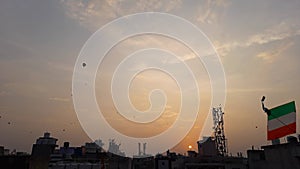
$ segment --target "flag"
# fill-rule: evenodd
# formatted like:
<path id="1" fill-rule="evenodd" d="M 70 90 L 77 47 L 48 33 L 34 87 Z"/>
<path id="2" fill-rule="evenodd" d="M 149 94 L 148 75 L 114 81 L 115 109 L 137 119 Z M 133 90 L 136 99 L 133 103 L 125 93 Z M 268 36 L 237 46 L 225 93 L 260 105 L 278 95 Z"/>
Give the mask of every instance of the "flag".
<path id="1" fill-rule="evenodd" d="M 271 109 L 270 112 L 271 112 L 269 116 L 268 117 L 268 132 L 267 134 L 268 140 L 272 140 L 283 137 L 290 134 L 296 133 L 296 110 L 295 101 L 293 101 L 288 103 Z"/>

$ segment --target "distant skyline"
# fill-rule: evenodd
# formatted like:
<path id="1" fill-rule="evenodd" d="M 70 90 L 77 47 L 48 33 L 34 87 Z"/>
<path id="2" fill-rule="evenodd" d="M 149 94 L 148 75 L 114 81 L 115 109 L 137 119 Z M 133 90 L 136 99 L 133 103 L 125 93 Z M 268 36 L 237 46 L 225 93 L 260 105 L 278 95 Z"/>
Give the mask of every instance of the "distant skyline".
<path id="1" fill-rule="evenodd" d="M 179 16 L 193 23 L 206 34 L 216 48 L 223 64 L 227 82 L 226 101 L 224 106 L 225 116 L 225 133 L 228 140 L 229 151 L 233 154 L 251 148 L 252 144 L 256 148 L 269 143 L 266 139 L 267 127 L 267 116 L 261 109 L 260 100 L 263 95 L 267 97 L 265 103 L 267 107 L 271 108 L 290 101 L 295 100 L 298 111 L 300 100 L 300 66 L 299 48 L 300 42 L 300 1 L 296 0 L 237 1 L 217 0 L 184 1 L 180 0 L 163 1 L 157 0 L 149 1 L 145 0 L 133 1 L 111 0 L 65 0 L 43 1 L 34 0 L 20 1 L 3 0 L 0 4 L 0 132 L 0 144 L 8 148 L 30 152 L 32 143 L 47 130 L 53 137 L 57 138 L 60 146 L 65 140 L 76 146 L 91 141 L 81 127 L 73 107 L 72 98 L 72 78 L 74 66 L 78 55 L 81 49 L 90 36 L 102 26 L 122 16 L 139 12 L 164 12 Z M 113 121 L 114 116 L 109 116 L 112 112 L 116 113 L 115 109 L 108 98 L 107 93 L 109 88 L 107 79 L 112 72 L 112 68 L 125 56 L 144 47 L 159 47 L 172 51 L 181 56 L 197 73 L 200 86 L 201 103 L 200 112 L 208 112 L 211 97 L 209 80 L 206 70 L 196 65 L 199 61 L 193 60 L 193 54 L 179 43 L 164 37 L 146 35 L 130 38 L 119 44 L 108 54 L 102 68 L 104 72 L 97 74 L 96 91 L 99 106 L 105 110 L 113 125 L 122 125 L 117 121 Z M 160 72 L 149 71 L 139 75 L 133 82 L 130 94 L 133 104 L 139 109 L 144 110 L 148 108 L 147 93 L 155 85 L 165 89 L 170 96 L 170 102 L 177 104 L 177 87 L 173 80 Z M 200 117 L 193 129 L 185 139 L 173 149 L 179 152 L 187 151 L 190 144 L 196 150 L 196 142 L 199 138 L 203 121 Z M 178 107 L 170 106 L 166 111 L 170 112 L 165 118 L 158 122 L 158 127 L 146 134 L 152 134 L 168 127 L 176 114 Z M 137 136 L 143 133 L 130 130 L 123 131 Z M 107 145 L 109 140 L 103 140 Z M 160 84 L 161 79 L 166 80 Z M 299 124 L 297 129 L 299 133 Z"/>

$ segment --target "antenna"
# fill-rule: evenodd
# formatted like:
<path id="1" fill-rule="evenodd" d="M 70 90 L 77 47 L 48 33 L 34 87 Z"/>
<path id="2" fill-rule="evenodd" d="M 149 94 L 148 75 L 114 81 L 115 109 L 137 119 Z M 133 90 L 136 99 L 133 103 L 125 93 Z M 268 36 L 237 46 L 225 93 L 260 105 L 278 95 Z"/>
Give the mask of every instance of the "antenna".
<path id="1" fill-rule="evenodd" d="M 214 134 L 216 146 L 216 148 L 218 155 L 223 156 L 227 156 L 228 151 L 227 146 L 227 140 L 225 137 L 224 127 L 224 123 L 223 116 L 224 112 L 222 112 L 222 108 L 221 107 L 217 107 L 212 109 L 214 125 Z"/>

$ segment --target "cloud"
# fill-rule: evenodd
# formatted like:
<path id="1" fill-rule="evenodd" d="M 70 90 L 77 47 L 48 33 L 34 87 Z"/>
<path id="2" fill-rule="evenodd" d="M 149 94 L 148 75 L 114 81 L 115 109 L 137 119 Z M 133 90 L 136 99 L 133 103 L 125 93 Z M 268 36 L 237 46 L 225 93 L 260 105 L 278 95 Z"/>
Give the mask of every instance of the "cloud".
<path id="1" fill-rule="evenodd" d="M 63 0 L 61 1 L 66 9 L 66 15 L 76 20 L 81 24 L 89 28 L 97 27 L 101 25 L 109 20 L 116 17 L 116 11 L 117 11 L 114 7 L 110 6 L 113 4 L 107 2 L 107 1 L 90 0 L 84 1 L 86 0 L 80 0 L 76 1 L 70 0 Z"/>
<path id="2" fill-rule="evenodd" d="M 63 102 L 67 102 L 71 101 L 67 98 L 53 97 L 49 98 L 50 101 L 54 101 Z"/>
<path id="3" fill-rule="evenodd" d="M 300 35 L 300 31 L 299 26 L 288 24 L 285 22 L 281 22 L 280 24 L 276 25 L 269 29 L 268 29 L 261 33 L 253 35 L 249 38 L 245 45 L 248 46 L 250 46 L 256 44 L 264 44 L 279 40 L 282 40 L 293 36 Z"/>
<path id="4" fill-rule="evenodd" d="M 146 0 L 131 1 L 113 0 L 80 0 L 76 1 L 72 0 L 61 0 L 61 4 L 62 3 L 66 9 L 66 14 L 70 17 L 79 21 L 79 23 L 90 29 L 96 29 L 100 27 L 118 17 L 124 16 L 130 14 L 141 12 L 153 11 L 166 12 L 179 8 L 181 4 L 181 0 L 172 0 L 168 1 L 154 0 L 150 1 Z"/>
<path id="5" fill-rule="evenodd" d="M 138 10 L 139 12 L 150 11 L 161 11 L 168 12 L 179 7 L 181 4 L 182 3 L 181 0 L 173 0 L 169 1 L 153 0 L 152 1 L 146 0 L 138 0 L 136 4 L 136 7 L 131 10 Z"/>
<path id="6" fill-rule="evenodd" d="M 281 22 L 281 23 L 277 25 L 273 25 L 273 26 L 259 33 L 253 34 L 247 37 L 246 40 L 242 41 L 235 41 L 224 43 L 217 41 L 214 43 L 216 47 L 216 48 L 221 56 L 226 56 L 230 52 L 236 49 L 237 48 L 243 48 L 252 46 L 257 45 L 262 45 L 277 41 L 279 41 L 287 39 L 291 37 L 300 35 L 300 32 L 299 25 L 293 24 L 289 24 L 285 22 Z M 267 54 L 261 54 L 260 57 L 263 58 L 267 58 L 267 56 L 263 56 Z M 280 52 L 280 50 L 273 54 Z"/>
<path id="7" fill-rule="evenodd" d="M 231 88 L 227 89 L 227 93 L 238 93 L 236 94 L 243 93 L 255 93 L 253 92 L 262 93 L 267 92 L 272 90 L 270 87 L 268 88 Z"/>
<path id="8" fill-rule="evenodd" d="M 206 0 L 205 4 L 200 6 L 198 10 L 198 16 L 197 21 L 198 21 L 202 23 L 206 23 L 211 24 L 215 22 L 220 20 L 220 18 L 222 15 L 225 8 L 226 7 L 227 7 L 229 3 L 225 0 Z"/>
<path id="9" fill-rule="evenodd" d="M 287 43 L 286 43 L 282 45 L 281 45 L 275 49 L 273 49 L 270 51 L 265 51 L 258 54 L 256 56 L 261 59 L 269 63 L 273 62 L 273 61 L 285 51 L 291 47 L 291 46 L 295 44 L 293 42 Z"/>

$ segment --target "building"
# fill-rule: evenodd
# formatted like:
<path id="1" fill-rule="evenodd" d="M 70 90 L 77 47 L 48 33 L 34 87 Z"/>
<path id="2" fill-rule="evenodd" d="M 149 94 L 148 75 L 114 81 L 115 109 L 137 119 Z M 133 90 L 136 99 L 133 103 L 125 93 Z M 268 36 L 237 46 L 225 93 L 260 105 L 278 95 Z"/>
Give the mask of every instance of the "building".
<path id="1" fill-rule="evenodd" d="M 155 158 L 155 169 L 248 169 L 247 162 L 247 158 L 242 157 L 220 156 L 221 155 L 211 156 L 212 155 L 206 156 L 201 155 L 191 150 L 189 156 L 181 156 L 183 155 L 167 152 L 166 156 L 161 155 L 157 155 Z"/>
<path id="2" fill-rule="evenodd" d="M 0 146 L 0 168 L 3 169 L 28 169 L 29 167 L 29 163 L 30 155 L 24 152 L 17 152 L 15 149 L 10 155 L 9 150 L 10 149 L 4 149 L 4 147 L 2 146 Z"/>
<path id="3" fill-rule="evenodd" d="M 217 156 L 213 157 L 203 157 L 191 158 L 187 158 L 185 162 L 185 169 L 246 169 L 248 168 L 247 163 L 247 159 L 242 157 L 230 157 Z"/>
<path id="4" fill-rule="evenodd" d="M 4 147 L 2 146 L 0 146 L 0 156 L 3 156 L 4 154 Z"/>
<path id="5" fill-rule="evenodd" d="M 109 169 L 131 169 L 131 159 L 127 157 L 120 156 L 109 152 L 105 152 L 100 146 L 93 142 L 89 143 L 85 143 L 85 145 L 78 147 L 70 147 L 69 142 L 65 142 L 63 147 L 58 148 L 60 149 L 55 149 L 53 153 L 51 154 L 49 163 L 48 168 L 51 169 Z"/>
<path id="6" fill-rule="evenodd" d="M 157 154 L 155 157 L 155 169 L 180 169 L 185 168 L 185 161 L 188 157 L 178 154 L 174 153 L 176 152 L 170 152 L 169 149 L 166 153 L 166 156 L 165 156 L 161 154 Z"/>
<path id="7" fill-rule="evenodd" d="M 132 160 L 132 169 L 154 169 L 155 165 L 155 161 L 153 156 L 148 156 L 150 157 L 139 157 L 141 158 L 137 157 L 135 159 L 135 156 Z"/>
<path id="8" fill-rule="evenodd" d="M 211 137 L 204 137 L 203 139 L 197 142 L 198 146 L 198 150 L 199 156 L 217 156 L 217 153 L 215 140 Z"/>
<path id="9" fill-rule="evenodd" d="M 185 158 L 184 163 L 185 168 L 188 169 L 247 169 L 247 159 L 241 156 L 239 157 L 222 156 L 218 154 L 216 141 L 214 138 L 210 137 L 204 137 L 203 139 L 197 142 L 198 146 L 198 153 L 194 152 L 188 152 L 188 158 Z"/>
<path id="10" fill-rule="evenodd" d="M 0 156 L 0 168 L 3 169 L 28 169 L 29 167 L 30 155 L 21 153 L 22 154 L 18 153 L 17 155 L 10 155 Z"/>
<path id="11" fill-rule="evenodd" d="M 57 139 L 55 138 L 50 137 L 50 133 L 46 132 L 45 134 L 44 132 L 44 136 L 37 139 L 35 144 L 33 144 L 30 162 L 29 169 L 48 169 L 48 165 L 50 160 L 50 155 L 53 154 L 54 150 L 55 150 Z"/>
<path id="12" fill-rule="evenodd" d="M 249 169 L 300 169 L 300 144 L 295 137 L 288 137 L 288 143 L 278 144 L 274 145 L 262 146 L 262 150 L 249 150 L 247 151 L 248 157 Z"/>

